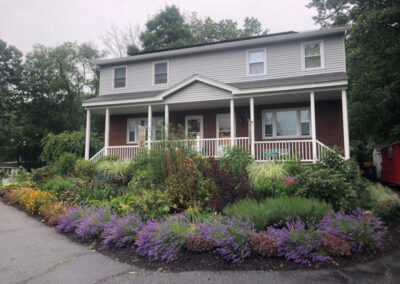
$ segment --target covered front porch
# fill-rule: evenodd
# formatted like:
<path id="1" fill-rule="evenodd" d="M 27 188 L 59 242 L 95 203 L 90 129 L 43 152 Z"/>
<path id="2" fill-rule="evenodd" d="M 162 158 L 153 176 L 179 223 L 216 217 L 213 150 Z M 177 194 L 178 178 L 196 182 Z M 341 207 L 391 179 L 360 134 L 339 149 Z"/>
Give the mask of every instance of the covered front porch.
<path id="1" fill-rule="evenodd" d="M 122 160 L 131 160 L 134 156 L 145 148 L 163 152 L 166 144 L 193 148 L 201 154 L 207 157 L 218 157 L 222 155 L 226 146 L 239 146 L 249 151 L 256 161 L 283 160 L 297 158 L 306 163 L 314 162 L 335 144 L 344 150 L 344 158 L 349 159 L 349 153 L 347 107 L 347 97 L 345 88 L 328 90 L 303 91 L 294 93 L 264 94 L 250 95 L 245 97 L 224 99 L 218 98 L 214 100 L 185 102 L 170 100 L 166 100 L 160 103 L 154 103 L 127 105 L 112 105 L 100 108 L 87 107 L 86 147 L 85 158 L 94 162 L 104 156 L 111 155 L 116 155 Z M 92 112 L 105 114 L 105 135 L 104 148 L 92 157 L 89 157 L 90 118 Z M 146 142 L 138 145 L 138 125 L 146 127 Z M 179 139 L 171 138 L 171 134 L 177 131 L 179 125 L 184 135 Z"/>

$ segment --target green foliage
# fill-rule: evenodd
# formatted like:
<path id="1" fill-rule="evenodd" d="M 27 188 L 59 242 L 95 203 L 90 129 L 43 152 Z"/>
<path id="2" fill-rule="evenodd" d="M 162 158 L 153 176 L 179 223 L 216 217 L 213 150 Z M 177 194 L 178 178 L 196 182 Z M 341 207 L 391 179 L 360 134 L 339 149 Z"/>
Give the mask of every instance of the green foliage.
<path id="1" fill-rule="evenodd" d="M 136 45 L 132 44 L 130 45 L 128 45 L 127 48 L 127 55 L 131 56 L 136 54 L 140 52 L 140 50 Z"/>
<path id="2" fill-rule="evenodd" d="M 116 187 L 112 185 L 107 183 L 93 182 L 80 182 L 75 184 L 75 186 L 71 193 L 67 198 L 68 202 L 71 204 L 81 205 L 98 204 L 109 201 L 118 196 L 120 196 L 126 193 L 126 188 L 120 187 Z"/>
<path id="3" fill-rule="evenodd" d="M 255 163 L 251 165 L 247 168 L 248 172 L 249 178 L 251 185 L 256 186 L 260 183 L 272 180 L 273 181 L 283 181 L 288 174 L 282 163 L 278 163 L 270 162 L 272 163 Z"/>
<path id="4" fill-rule="evenodd" d="M 109 206 L 120 214 L 125 215 L 131 212 L 135 212 L 139 213 L 146 218 L 151 218 L 162 217 L 169 213 L 173 207 L 172 200 L 169 195 L 157 189 L 152 189 L 150 190 L 142 190 L 141 192 L 131 193 L 127 193 L 124 195 L 115 198 L 110 201 Z"/>
<path id="5" fill-rule="evenodd" d="M 68 178 L 57 177 L 48 180 L 40 187 L 44 190 L 50 191 L 54 191 L 59 196 L 65 194 L 69 191 L 73 190 L 74 187 L 77 182 L 79 182 L 79 179 L 75 178 Z"/>
<path id="6" fill-rule="evenodd" d="M 73 153 L 66 153 L 68 152 L 64 153 L 60 156 L 59 157 L 55 164 L 55 167 L 58 174 L 65 176 L 73 173 L 77 159 L 76 155 Z"/>
<path id="7" fill-rule="evenodd" d="M 377 183 L 365 182 L 365 190 L 356 203 L 357 207 L 367 208 L 371 208 L 378 204 L 383 204 L 386 202 L 400 202 L 400 200 L 398 196 L 393 190 L 388 187 L 381 185 L 383 184 Z"/>
<path id="8" fill-rule="evenodd" d="M 41 144 L 43 148 L 42 157 L 45 161 L 49 162 L 53 162 L 59 159 L 63 153 L 73 153 L 77 156 L 83 156 L 85 148 L 85 132 L 74 132 L 64 131 L 63 133 L 56 135 L 49 133 L 46 137 L 42 139 Z M 100 149 L 102 143 L 96 136 L 92 135 L 90 144 L 92 153 Z"/>
<path id="9" fill-rule="evenodd" d="M 115 183 L 113 184 L 127 185 L 132 177 L 133 173 L 133 170 L 130 164 L 126 162 L 120 161 L 103 161 L 96 163 L 96 170 L 101 172 L 104 176 L 108 178 L 110 182 Z"/>
<path id="10" fill-rule="evenodd" d="M 301 163 L 301 160 L 298 158 L 295 159 L 282 162 L 283 167 L 289 176 L 295 176 L 303 172 L 303 171 L 307 166 Z"/>
<path id="11" fill-rule="evenodd" d="M 90 161 L 83 159 L 78 159 L 76 162 L 74 170 L 75 175 L 81 178 L 88 178 L 90 179 L 94 177 L 96 173 L 96 164 L 95 164 Z"/>
<path id="12" fill-rule="evenodd" d="M 372 209 L 374 215 L 378 217 L 382 220 L 387 222 L 388 221 L 399 218 L 400 216 L 400 201 L 398 200 L 387 200 L 387 201 L 375 204 Z"/>
<path id="13" fill-rule="evenodd" d="M 227 164 L 232 171 L 235 176 L 236 177 L 240 175 L 243 175 L 246 168 L 249 165 L 253 162 L 253 159 L 248 151 L 244 150 L 241 146 L 235 146 L 231 147 L 229 146 L 224 149 L 224 153 L 222 157 L 220 159 L 220 163 L 223 168 Z"/>
<path id="14" fill-rule="evenodd" d="M 265 230 L 266 227 L 270 225 L 277 224 L 282 221 L 286 221 L 288 219 L 293 220 L 298 217 L 303 220 L 311 218 L 315 218 L 316 221 L 320 220 L 331 208 L 331 205 L 322 201 L 315 199 L 307 199 L 299 197 L 282 197 L 278 198 L 268 198 L 260 202 L 252 199 L 245 199 L 235 204 L 229 205 L 223 209 L 224 214 L 229 217 L 235 217 L 244 219 L 248 217 L 254 224 L 256 229 L 259 231 Z"/>
<path id="15" fill-rule="evenodd" d="M 25 168 L 21 167 L 19 167 L 18 170 L 18 172 L 15 178 L 17 182 L 24 184 L 25 183 L 29 182 L 31 179 L 31 173 L 26 170 Z"/>

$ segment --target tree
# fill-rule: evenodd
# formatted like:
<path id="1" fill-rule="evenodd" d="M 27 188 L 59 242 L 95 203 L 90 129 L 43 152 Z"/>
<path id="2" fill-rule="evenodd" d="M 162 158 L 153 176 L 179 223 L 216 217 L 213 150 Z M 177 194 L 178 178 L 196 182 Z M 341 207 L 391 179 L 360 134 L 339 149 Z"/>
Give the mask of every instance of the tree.
<path id="1" fill-rule="evenodd" d="M 363 13 L 370 10 L 375 9 L 381 9 L 395 5 L 399 5 L 400 1 L 398 0 L 311 0 L 307 6 L 309 8 L 314 8 L 318 11 L 318 15 L 313 17 L 314 21 L 322 26 L 341 25 L 356 22 L 357 18 Z"/>
<path id="2" fill-rule="evenodd" d="M 400 41 L 400 6 L 365 12 L 358 17 L 357 23 L 353 28 L 347 43 L 348 72 L 350 79 L 349 107 L 352 138 L 359 141 L 374 143 L 390 143 L 399 139 L 400 135 Z"/>
<path id="3" fill-rule="evenodd" d="M 179 9 L 174 5 L 171 6 L 166 6 L 164 10 L 161 11 L 146 22 L 146 30 L 140 34 L 140 39 L 142 43 L 144 51 L 152 51 L 178 47 L 194 44 L 195 40 L 188 24 L 185 23 L 185 19 L 180 13 Z"/>
<path id="4" fill-rule="evenodd" d="M 138 24 L 133 26 L 130 22 L 124 29 L 119 28 L 115 23 L 112 23 L 109 29 L 105 29 L 99 36 L 101 40 L 105 47 L 105 53 L 114 56 L 119 57 L 123 57 L 127 55 L 131 55 L 140 51 L 140 42 L 139 37 L 140 31 L 140 27 Z M 135 48 L 137 48 L 137 52 L 135 52 Z M 133 54 L 128 54 L 131 52 Z"/>

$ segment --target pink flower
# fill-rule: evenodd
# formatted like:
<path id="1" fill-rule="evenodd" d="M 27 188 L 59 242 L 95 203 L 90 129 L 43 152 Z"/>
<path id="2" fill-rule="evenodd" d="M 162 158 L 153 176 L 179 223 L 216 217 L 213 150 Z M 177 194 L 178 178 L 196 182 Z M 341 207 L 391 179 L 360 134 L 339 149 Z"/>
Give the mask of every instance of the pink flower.
<path id="1" fill-rule="evenodd" d="M 295 184 L 295 182 L 294 178 L 289 176 L 290 177 L 286 177 L 284 180 L 286 186 L 291 186 L 289 185 Z"/>

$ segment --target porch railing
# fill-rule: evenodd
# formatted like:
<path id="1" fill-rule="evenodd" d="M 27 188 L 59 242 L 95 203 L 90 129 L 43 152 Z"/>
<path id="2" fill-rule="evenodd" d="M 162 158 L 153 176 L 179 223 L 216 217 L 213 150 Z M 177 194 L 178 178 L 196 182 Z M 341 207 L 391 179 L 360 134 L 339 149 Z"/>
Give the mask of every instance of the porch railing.
<path id="1" fill-rule="evenodd" d="M 274 141 L 255 141 L 255 161 L 261 162 L 268 161 L 278 160 L 278 161 L 294 159 L 299 159 L 303 162 L 313 162 L 312 139 L 308 140 L 296 140 Z M 206 157 L 220 157 L 223 153 L 224 148 L 232 144 L 231 138 L 212 138 L 208 139 L 183 140 L 161 141 L 151 141 L 151 148 L 157 151 L 163 151 L 167 145 L 172 146 L 186 147 L 195 149 L 200 154 Z M 102 157 L 108 155 L 114 155 L 119 156 L 120 160 L 129 161 L 144 149 L 132 144 L 131 146 L 110 146 L 102 149 L 89 160 L 96 162 Z M 250 145 L 248 137 L 239 137 L 233 139 L 233 144 L 239 146 L 250 152 Z M 318 141 L 317 142 L 317 157 L 320 157 L 328 151 L 333 151 L 329 147 Z"/>

